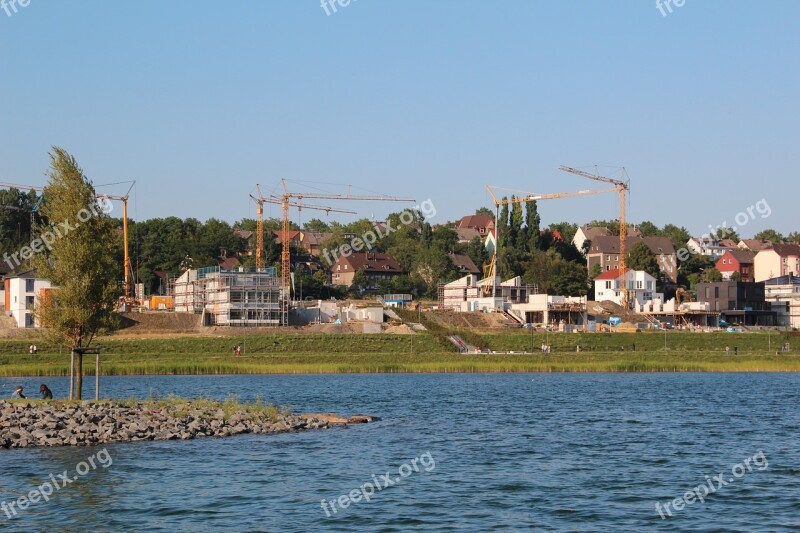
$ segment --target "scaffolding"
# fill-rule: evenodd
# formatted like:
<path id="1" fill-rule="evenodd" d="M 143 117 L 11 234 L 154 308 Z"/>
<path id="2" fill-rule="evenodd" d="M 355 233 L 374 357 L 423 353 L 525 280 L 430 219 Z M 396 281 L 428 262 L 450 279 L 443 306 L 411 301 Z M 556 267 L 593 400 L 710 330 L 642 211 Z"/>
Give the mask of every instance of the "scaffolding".
<path id="1" fill-rule="evenodd" d="M 255 327 L 288 325 L 289 302 L 287 291 L 283 288 L 275 267 L 227 270 L 214 266 L 188 271 L 176 280 L 173 291 L 177 311 L 203 313 L 203 323 L 207 325 L 231 326 L 238 327 L 246 326 Z"/>

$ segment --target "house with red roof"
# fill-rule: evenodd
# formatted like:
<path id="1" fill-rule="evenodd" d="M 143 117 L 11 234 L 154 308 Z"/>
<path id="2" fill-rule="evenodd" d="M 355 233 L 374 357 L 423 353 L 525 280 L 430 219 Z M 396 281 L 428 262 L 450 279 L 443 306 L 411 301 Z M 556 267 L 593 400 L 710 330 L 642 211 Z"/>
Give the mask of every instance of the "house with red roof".
<path id="1" fill-rule="evenodd" d="M 727 250 L 716 260 L 715 267 L 722 275 L 724 280 L 729 280 L 734 273 L 738 272 L 741 277 L 741 281 L 749 282 L 754 280 L 754 259 L 755 255 L 752 251 L 736 249 L 737 250 Z"/>

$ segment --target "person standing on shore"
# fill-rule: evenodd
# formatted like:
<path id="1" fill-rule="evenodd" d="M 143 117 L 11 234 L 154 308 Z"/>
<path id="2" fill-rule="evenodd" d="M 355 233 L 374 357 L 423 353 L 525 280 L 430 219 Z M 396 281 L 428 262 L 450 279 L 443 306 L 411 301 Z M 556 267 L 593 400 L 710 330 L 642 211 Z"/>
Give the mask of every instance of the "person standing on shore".
<path id="1" fill-rule="evenodd" d="M 730 347 L 726 345 L 725 350 L 726 356 L 728 356 L 730 352 Z"/>

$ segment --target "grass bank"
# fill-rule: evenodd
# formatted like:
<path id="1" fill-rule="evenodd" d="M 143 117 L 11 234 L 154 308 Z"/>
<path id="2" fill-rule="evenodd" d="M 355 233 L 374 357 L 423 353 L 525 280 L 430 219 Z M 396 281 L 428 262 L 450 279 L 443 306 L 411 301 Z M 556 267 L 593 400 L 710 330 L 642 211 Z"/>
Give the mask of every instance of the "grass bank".
<path id="1" fill-rule="evenodd" d="M 756 333 L 740 334 L 667 332 L 667 350 L 664 346 L 664 333 L 577 334 L 546 334 L 516 330 L 508 333 L 480 333 L 481 338 L 492 350 L 521 352 L 533 349 L 533 353 L 505 353 L 464 355 L 445 350 L 436 334 L 401 335 L 368 335 L 284 334 L 238 337 L 179 336 L 169 339 L 102 339 L 98 344 L 102 349 L 102 375 L 377 373 L 476 372 L 800 372 L 800 356 L 775 351 L 785 342 L 791 342 L 796 338 L 786 335 Z M 66 376 L 69 372 L 69 352 L 44 343 L 38 344 L 39 353 L 34 356 L 28 354 L 29 341 L 0 340 L 0 376 Z M 94 375 L 94 358 L 85 357 L 85 375 Z M 553 346 L 553 353 L 543 355 L 538 349 L 544 341 Z M 232 347 L 242 345 L 242 357 L 234 357 Z M 725 345 L 732 347 L 729 355 L 724 354 Z M 738 355 L 734 355 L 733 346 L 738 347 Z"/>

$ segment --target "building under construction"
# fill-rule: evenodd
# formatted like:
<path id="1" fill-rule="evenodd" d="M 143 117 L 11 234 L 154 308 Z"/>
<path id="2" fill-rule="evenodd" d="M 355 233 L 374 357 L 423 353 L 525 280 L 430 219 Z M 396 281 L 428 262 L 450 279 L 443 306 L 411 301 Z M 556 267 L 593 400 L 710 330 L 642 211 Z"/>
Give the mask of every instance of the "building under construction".
<path id="1" fill-rule="evenodd" d="M 219 267 L 208 267 L 188 270 L 175 281 L 173 287 L 176 311 L 202 313 L 202 323 L 206 325 L 259 327 L 288 325 L 288 296 L 282 287 L 281 279 L 274 268 L 225 270 Z"/>

